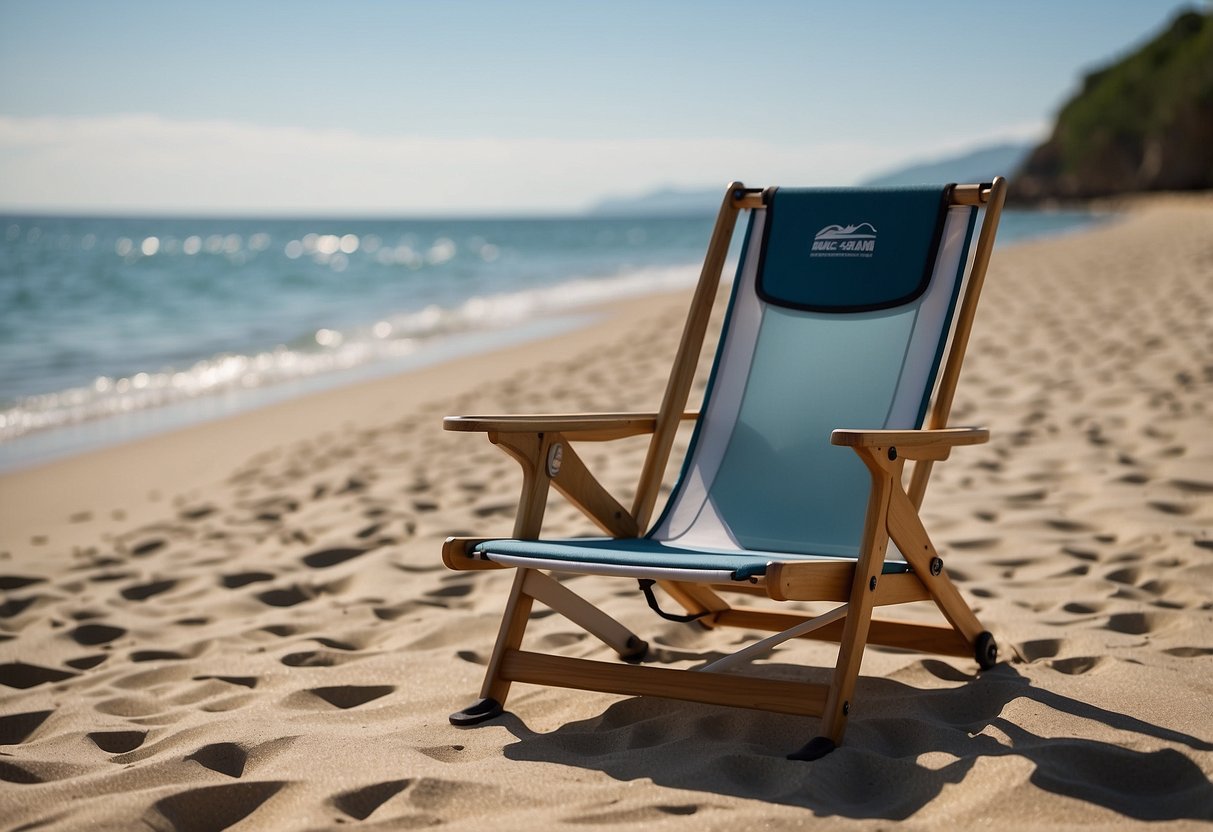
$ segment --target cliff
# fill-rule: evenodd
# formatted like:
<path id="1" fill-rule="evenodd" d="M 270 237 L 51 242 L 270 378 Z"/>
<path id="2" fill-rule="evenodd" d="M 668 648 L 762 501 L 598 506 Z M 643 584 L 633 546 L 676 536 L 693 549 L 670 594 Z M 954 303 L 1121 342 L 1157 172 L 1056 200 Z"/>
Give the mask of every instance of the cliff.
<path id="1" fill-rule="evenodd" d="M 1213 14 L 1188 11 L 1176 18 L 1169 28 L 1140 49 L 1117 62 L 1085 77 L 1081 91 L 1060 110 L 1051 138 L 1035 149 L 1011 181 L 1011 199 L 1030 203 L 1053 199 L 1080 199 L 1143 191 L 1213 189 Z"/>

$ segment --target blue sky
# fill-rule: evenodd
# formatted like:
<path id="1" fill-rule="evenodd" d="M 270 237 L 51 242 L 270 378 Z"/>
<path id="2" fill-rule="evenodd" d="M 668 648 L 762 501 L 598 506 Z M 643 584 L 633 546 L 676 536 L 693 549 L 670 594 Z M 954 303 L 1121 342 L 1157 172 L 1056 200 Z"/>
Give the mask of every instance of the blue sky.
<path id="1" fill-rule="evenodd" d="M 1015 2 L 655 2 L 235 2 L 191 3 L 0 0 L 0 209 L 226 213 L 453 214 L 576 210 L 605 195 L 638 194 L 660 186 L 712 187 L 736 178 L 757 183 L 846 184 L 892 167 L 999 140 L 1038 137 L 1085 73 L 1143 42 L 1189 3 L 1137 0 L 1019 0 Z"/>

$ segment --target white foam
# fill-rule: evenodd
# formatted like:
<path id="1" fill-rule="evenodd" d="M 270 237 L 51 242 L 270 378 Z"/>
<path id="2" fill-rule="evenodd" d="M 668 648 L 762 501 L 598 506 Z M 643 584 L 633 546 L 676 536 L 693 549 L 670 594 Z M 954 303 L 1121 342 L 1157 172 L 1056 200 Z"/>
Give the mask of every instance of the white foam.
<path id="1" fill-rule="evenodd" d="M 0 442 L 35 432 L 221 394 L 226 392 L 266 387 L 303 378 L 346 371 L 356 367 L 411 355 L 439 337 L 521 326 L 540 318 L 570 313 L 606 302 L 692 286 L 698 276 L 698 266 L 685 265 L 632 271 L 608 278 L 577 278 L 546 287 L 473 297 L 452 308 L 433 306 L 380 319 L 364 326 L 342 330 L 324 327 L 309 335 L 305 346 L 277 348 L 253 354 L 219 354 L 185 367 L 169 367 L 121 378 L 99 377 L 92 384 L 57 392 L 24 397 L 0 412 Z M 217 235 L 207 240 L 208 247 L 223 247 L 225 239 Z M 304 239 L 302 247 L 321 243 Z"/>

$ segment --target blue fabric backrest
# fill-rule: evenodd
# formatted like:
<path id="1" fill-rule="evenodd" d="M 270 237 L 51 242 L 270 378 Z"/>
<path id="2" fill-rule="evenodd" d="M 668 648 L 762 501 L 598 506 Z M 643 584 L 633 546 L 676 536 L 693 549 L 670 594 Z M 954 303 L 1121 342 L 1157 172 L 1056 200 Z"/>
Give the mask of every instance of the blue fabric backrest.
<path id="1" fill-rule="evenodd" d="M 757 291 L 767 303 L 812 311 L 855 312 L 896 307 L 912 301 L 924 292 L 931 275 L 948 205 L 948 188 L 918 188 L 881 191 L 778 189 L 768 196 L 767 213 Z"/>
<path id="2" fill-rule="evenodd" d="M 829 444 L 832 429 L 920 428 L 950 327 L 975 217 L 970 209 L 947 208 L 947 189 L 894 192 L 778 191 L 762 223 L 751 223 L 751 234 L 760 233 L 763 245 L 756 255 L 743 255 L 720 350 L 686 468 L 654 537 L 703 545 L 721 545 L 720 526 L 743 548 L 796 554 L 856 556 L 871 478 L 852 450 Z M 722 367 L 745 376 L 728 380 L 718 377 Z M 823 240 L 841 245 L 813 247 Z M 815 257 L 819 253 L 854 256 Z"/>

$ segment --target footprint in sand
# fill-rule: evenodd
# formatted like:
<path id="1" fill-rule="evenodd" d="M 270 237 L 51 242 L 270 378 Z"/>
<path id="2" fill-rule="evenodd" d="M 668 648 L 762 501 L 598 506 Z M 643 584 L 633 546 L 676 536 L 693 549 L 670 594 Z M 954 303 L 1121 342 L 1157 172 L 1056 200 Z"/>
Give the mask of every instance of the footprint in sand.
<path id="1" fill-rule="evenodd" d="M 143 601 L 174 588 L 177 584 L 177 580 L 161 580 L 147 583 L 129 586 L 119 591 L 122 597 L 131 601 Z"/>
<path id="2" fill-rule="evenodd" d="M 667 819 L 671 816 L 686 816 L 696 814 L 702 808 L 696 804 L 655 804 L 636 808 L 575 816 L 565 819 L 570 823 L 614 826 L 624 824 L 655 822 Z"/>
<path id="3" fill-rule="evenodd" d="M 208 505 L 193 507 L 184 509 L 179 513 L 179 517 L 184 520 L 193 521 L 199 520 L 214 514 L 217 510 L 214 506 Z"/>
<path id="4" fill-rule="evenodd" d="M 11 598 L 0 604 L 0 617 L 5 619 L 15 617 L 23 612 L 37 601 L 41 596 L 35 595 L 24 598 Z"/>
<path id="5" fill-rule="evenodd" d="M 22 689 L 28 689 L 42 684 L 56 682 L 71 678 L 78 675 L 65 671 L 19 662 L 0 664 L 0 684 L 13 688 Z"/>
<path id="6" fill-rule="evenodd" d="M 100 624 L 85 624 L 74 629 L 68 635 L 81 646 L 94 646 L 109 643 L 126 634 L 126 630 L 120 627 Z"/>
<path id="7" fill-rule="evenodd" d="M 20 589 L 39 583 L 46 582 L 45 578 L 33 576 L 7 575 L 0 575 L 0 590 L 5 591 Z"/>
<path id="8" fill-rule="evenodd" d="M 311 553 L 302 557 L 302 562 L 309 567 L 318 569 L 331 567 L 365 554 L 369 550 L 356 548 L 332 548 Z"/>
<path id="9" fill-rule="evenodd" d="M 0 716 L 0 745 L 14 745 L 22 743 L 52 714 L 54 710 L 45 710 Z"/>
<path id="10" fill-rule="evenodd" d="M 455 654 L 459 659 L 474 664 L 483 666 L 487 664 L 487 658 L 477 652 L 468 650 L 460 650 Z"/>
<path id="11" fill-rule="evenodd" d="M 360 821 L 366 819 L 386 802 L 407 788 L 413 781 L 409 779 L 402 779 L 377 783 L 361 788 L 341 793 L 331 799 L 332 804 L 342 812 Z"/>
<path id="12" fill-rule="evenodd" d="M 109 658 L 109 654 L 94 654 L 68 660 L 64 663 L 73 668 L 80 670 L 88 670 L 101 664 Z"/>
<path id="13" fill-rule="evenodd" d="M 947 541 L 947 547 L 956 550 L 975 550 L 994 547 L 1000 543 L 1001 539 L 997 537 L 987 537 L 983 538 L 978 538 Z"/>
<path id="14" fill-rule="evenodd" d="M 193 760 L 206 768 L 226 775 L 233 778 L 241 778 L 248 758 L 248 752 L 239 744 L 224 742 L 204 746 L 192 754 L 185 757 L 187 761 Z"/>
<path id="15" fill-rule="evenodd" d="M 427 607 L 442 606 L 441 604 L 416 600 L 409 600 L 397 605 L 389 607 L 375 607 L 371 610 L 375 617 L 383 621 L 394 621 L 404 616 L 421 608 Z"/>
<path id="16" fill-rule="evenodd" d="M 189 789 L 158 800 L 143 817 L 143 823 L 150 828 L 170 828 L 177 832 L 199 832 L 224 829 L 237 823 L 253 813 L 287 784 L 280 781 L 265 781 L 227 784 Z"/>
<path id="17" fill-rule="evenodd" d="M 140 557 L 145 557 L 155 553 L 168 544 L 164 539 L 158 538 L 153 538 L 137 545 L 131 548 L 130 552 L 133 556 Z"/>
<path id="18" fill-rule="evenodd" d="M 474 805 L 523 806 L 526 800 L 520 795 L 480 783 L 448 780 L 427 777 L 419 780 L 410 788 L 407 795 L 409 803 L 418 808 L 425 810 L 469 811 Z"/>
<path id="19" fill-rule="evenodd" d="M 223 587 L 230 589 L 236 589 L 253 583 L 273 580 L 276 576 L 270 573 L 255 571 L 248 572 L 236 573 L 223 576 L 221 580 Z"/>
<path id="20" fill-rule="evenodd" d="M 1064 546 L 1061 551 L 1065 554 L 1080 560 L 1090 562 L 1097 561 L 1099 558 L 1098 553 L 1085 549 L 1069 546 Z"/>
<path id="21" fill-rule="evenodd" d="M 451 763 L 465 762 L 478 755 L 471 755 L 465 754 L 466 748 L 464 745 L 444 745 L 417 749 L 427 756 L 440 762 Z"/>
<path id="22" fill-rule="evenodd" d="M 1080 675 L 1091 671 L 1113 660 L 1106 657 L 1083 656 L 1056 660 L 1049 662 L 1048 666 L 1057 671 L 1069 675 Z"/>
<path id="23" fill-rule="evenodd" d="M 1064 532 L 1075 532 L 1090 531 L 1093 527 L 1086 523 L 1058 518 L 1045 520 L 1047 526 L 1056 530 Z"/>
<path id="24" fill-rule="evenodd" d="M 1184 492 L 1192 494 L 1213 494 L 1213 482 L 1176 479 L 1170 481 L 1169 484 L 1178 489 Z"/>
<path id="25" fill-rule="evenodd" d="M 1204 656 L 1213 655 L 1213 648 L 1205 647 L 1191 647 L 1185 646 L 1166 649 L 1163 652 L 1169 655 L 1184 658 L 1192 658 Z"/>
<path id="26" fill-rule="evenodd" d="M 357 656 L 350 656 L 327 651 L 302 651 L 284 655 L 280 660 L 282 664 L 292 667 L 331 667 L 357 660 Z"/>
<path id="27" fill-rule="evenodd" d="M 344 685 L 340 686 L 308 689 L 304 693 L 322 700 L 330 705 L 343 710 L 355 708 L 393 693 L 397 689 L 393 686 L 382 685 L 378 686 L 366 686 Z"/>
<path id="28" fill-rule="evenodd" d="M 1137 567 L 1122 567 L 1106 574 L 1105 579 L 1112 582 L 1129 585 L 1135 585 L 1142 573 L 1141 569 Z"/>
<path id="29" fill-rule="evenodd" d="M 107 753 L 114 754 L 120 754 L 132 751 L 140 747 L 147 737 L 147 731 L 96 731 L 86 735 L 98 748 Z"/>
<path id="30" fill-rule="evenodd" d="M 206 675 L 192 677 L 192 681 L 200 681 L 217 680 L 228 684 L 245 687 L 251 689 L 256 687 L 258 680 L 256 677 L 218 676 Z"/>
<path id="31" fill-rule="evenodd" d="M 449 584 L 440 588 L 426 592 L 426 597 L 441 598 L 459 598 L 464 597 L 472 593 L 474 587 L 472 583 L 466 579 L 461 579 L 461 583 Z"/>
<path id="32" fill-rule="evenodd" d="M 1064 643 L 1058 639 L 1042 639 L 1025 642 L 1012 649 L 1019 655 L 1026 661 L 1031 662 L 1056 656 Z"/>
<path id="33" fill-rule="evenodd" d="M 276 607 L 291 607 L 310 600 L 313 596 L 303 588 L 295 584 L 289 587 L 264 591 L 256 596 L 263 604 Z"/>
<path id="34" fill-rule="evenodd" d="M 280 638 L 290 636 L 295 634 L 299 631 L 294 625 L 270 625 L 260 628 L 259 631 L 263 631 Z"/>
<path id="35" fill-rule="evenodd" d="M 180 652 L 161 650 L 141 650 L 139 651 L 133 651 L 130 655 L 130 661 L 137 663 L 155 661 L 178 660 L 189 658 Z"/>
<path id="36" fill-rule="evenodd" d="M 1174 621 L 1174 616 L 1167 613 L 1149 613 L 1134 612 L 1130 613 L 1118 613 L 1110 616 L 1106 624 L 1101 628 L 1130 635 L 1143 635 L 1157 632 Z"/>
<path id="37" fill-rule="evenodd" d="M 1195 512 L 1197 507 L 1195 504 L 1188 504 L 1165 501 L 1151 501 L 1147 504 L 1155 510 L 1167 515 L 1176 516 L 1186 516 Z"/>
<path id="38" fill-rule="evenodd" d="M 45 782 L 44 778 L 32 771 L 16 764 L 0 760 L 0 782 L 5 782 L 22 785 L 31 785 Z"/>
<path id="39" fill-rule="evenodd" d="M 361 540 L 364 540 L 372 536 L 381 530 L 384 525 L 382 522 L 376 522 L 359 530 L 355 533 L 355 537 Z"/>
<path id="40" fill-rule="evenodd" d="M 135 572 L 125 571 L 117 571 L 113 572 L 103 572 L 90 576 L 89 580 L 94 583 L 107 583 L 127 579 L 135 576 Z"/>

